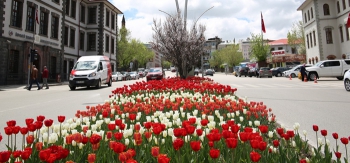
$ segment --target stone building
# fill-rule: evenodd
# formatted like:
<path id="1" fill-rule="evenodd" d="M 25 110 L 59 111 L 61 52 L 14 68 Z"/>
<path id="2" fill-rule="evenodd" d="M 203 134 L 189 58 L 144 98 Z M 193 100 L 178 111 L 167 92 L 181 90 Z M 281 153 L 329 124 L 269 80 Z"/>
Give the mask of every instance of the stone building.
<path id="1" fill-rule="evenodd" d="M 350 8 L 350 0 L 305 0 L 299 7 L 297 10 L 302 12 L 302 17 L 305 36 L 306 57 L 307 63 L 313 64 L 318 61 L 330 59 L 335 59 L 350 58 L 350 47 L 349 30 L 346 26 L 347 21 Z"/>
<path id="2" fill-rule="evenodd" d="M 49 70 L 49 81 L 56 81 L 60 75 L 61 80 L 67 80 L 69 73 L 77 59 L 82 56 L 89 55 L 104 55 L 110 57 L 114 68 L 116 64 L 116 44 L 118 28 L 117 25 L 117 15 L 123 13 L 107 0 L 8 0 L 0 1 L 0 14 L 1 12 L 0 21 L 0 85 L 13 84 L 25 84 L 28 80 L 28 73 L 30 69 L 29 56 L 29 52 L 33 47 L 38 53 L 38 59 L 32 63 L 41 71 L 43 66 L 47 66 Z"/>

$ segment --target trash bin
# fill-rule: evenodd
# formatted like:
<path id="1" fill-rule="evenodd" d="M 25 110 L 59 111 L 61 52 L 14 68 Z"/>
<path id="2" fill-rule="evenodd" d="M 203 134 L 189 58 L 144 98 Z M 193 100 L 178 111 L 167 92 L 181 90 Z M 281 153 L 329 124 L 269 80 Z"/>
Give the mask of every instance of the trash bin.
<path id="1" fill-rule="evenodd" d="M 56 82 L 60 83 L 61 81 L 61 77 L 59 73 L 56 78 Z"/>

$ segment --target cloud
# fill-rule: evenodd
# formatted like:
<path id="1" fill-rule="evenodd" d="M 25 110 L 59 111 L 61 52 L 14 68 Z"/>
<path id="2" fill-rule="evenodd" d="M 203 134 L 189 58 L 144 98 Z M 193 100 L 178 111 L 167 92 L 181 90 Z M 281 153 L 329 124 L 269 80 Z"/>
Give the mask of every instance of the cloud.
<path id="1" fill-rule="evenodd" d="M 287 33 L 291 28 L 293 23 L 301 20 L 302 18 L 301 12 L 296 10 L 305 0 L 188 0 L 188 12 L 187 16 L 189 24 L 192 23 L 200 17 L 202 13 L 211 7 L 214 6 L 211 10 L 207 11 L 197 22 L 206 25 L 207 29 L 205 33 L 206 38 L 209 38 L 217 36 L 223 40 L 244 39 L 250 37 L 252 33 L 256 34 L 261 33 L 261 20 L 260 16 L 261 12 L 263 15 L 266 31 L 263 38 L 274 39 L 286 38 Z M 175 0 L 110 0 L 110 2 L 123 12 L 126 20 L 126 28 L 131 30 L 131 37 L 146 43 L 152 40 L 152 36 L 153 32 L 152 28 L 154 19 L 157 20 L 165 21 L 166 14 L 160 11 L 161 10 L 170 14 L 174 14 L 176 11 L 176 5 Z M 185 0 L 178 0 L 180 9 L 183 10 L 185 5 Z M 118 26 L 121 26 L 122 15 L 118 15 Z"/>

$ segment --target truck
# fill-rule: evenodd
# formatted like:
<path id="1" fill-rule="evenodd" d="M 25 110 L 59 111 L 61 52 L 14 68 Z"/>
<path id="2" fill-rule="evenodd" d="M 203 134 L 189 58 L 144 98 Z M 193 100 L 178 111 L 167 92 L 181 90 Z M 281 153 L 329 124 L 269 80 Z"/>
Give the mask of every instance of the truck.
<path id="1" fill-rule="evenodd" d="M 343 80 L 344 76 L 344 75 L 350 68 L 350 59 L 343 59 L 341 60 L 325 60 L 318 62 L 314 65 L 306 68 L 308 80 L 310 80 L 312 81 L 321 77 L 334 77 L 338 79 L 339 80 Z"/>
<path id="2" fill-rule="evenodd" d="M 112 84 L 112 71 L 111 67 L 110 60 L 107 56 L 81 56 L 75 64 L 70 74 L 69 81 L 69 86 L 71 90 L 75 90 L 77 86 L 78 87 L 88 87 L 93 86 L 96 88 L 100 88 L 102 84 L 106 84 L 110 87 Z"/>

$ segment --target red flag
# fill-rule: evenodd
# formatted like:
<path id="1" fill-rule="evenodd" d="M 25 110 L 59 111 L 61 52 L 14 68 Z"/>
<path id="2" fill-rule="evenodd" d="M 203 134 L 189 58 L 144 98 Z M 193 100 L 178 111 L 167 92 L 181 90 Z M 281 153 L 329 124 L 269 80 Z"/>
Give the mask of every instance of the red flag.
<path id="1" fill-rule="evenodd" d="M 261 27 L 263 32 L 266 33 L 266 31 L 265 27 L 262 13 L 261 14 Z"/>
<path id="2" fill-rule="evenodd" d="M 38 23 L 39 24 L 38 11 L 37 7 L 36 10 L 35 15 L 36 23 Z"/>
<path id="3" fill-rule="evenodd" d="M 347 28 L 350 28 L 350 14 L 349 12 L 347 23 Z"/>

